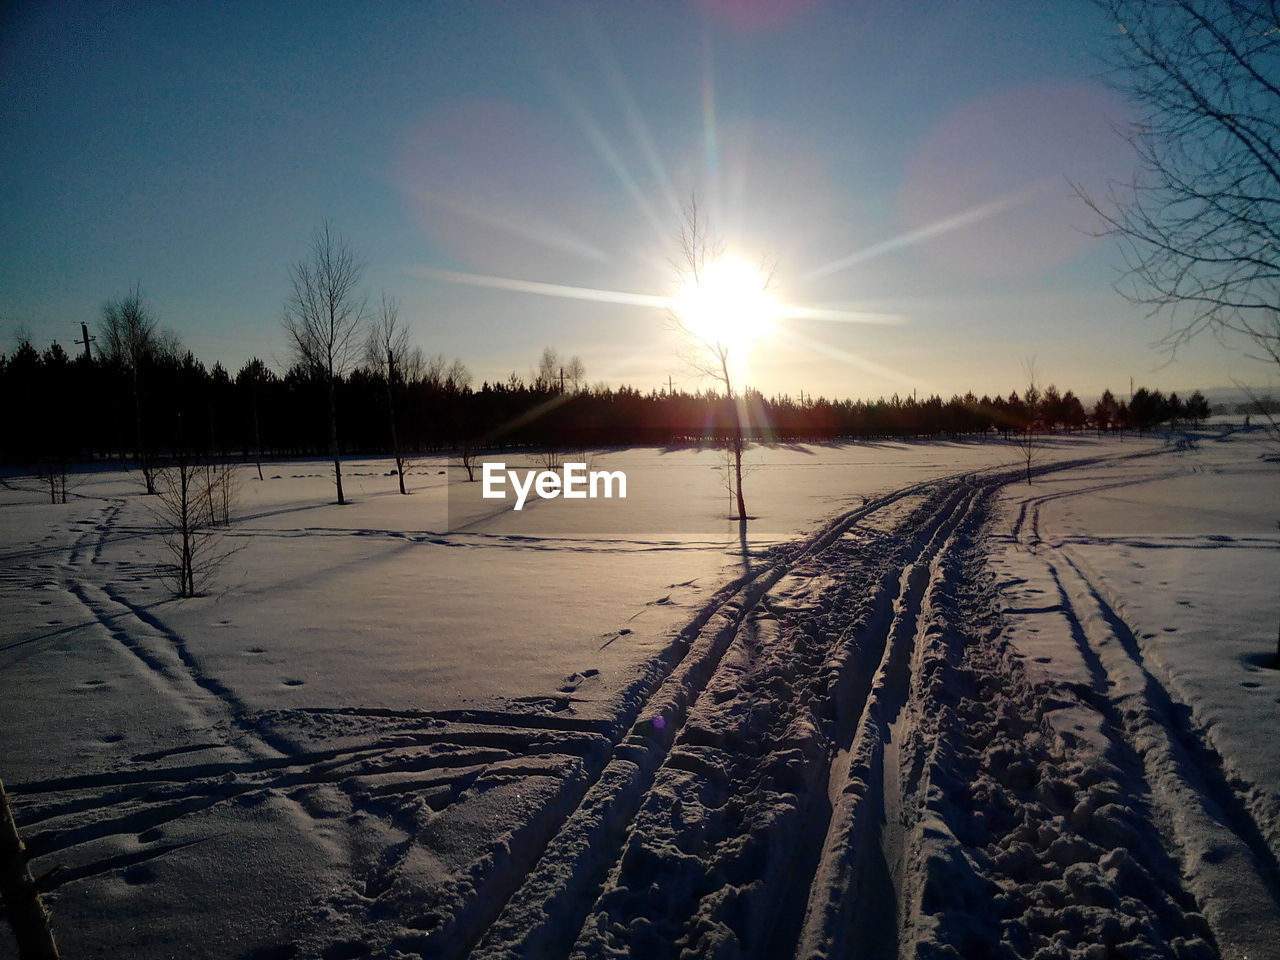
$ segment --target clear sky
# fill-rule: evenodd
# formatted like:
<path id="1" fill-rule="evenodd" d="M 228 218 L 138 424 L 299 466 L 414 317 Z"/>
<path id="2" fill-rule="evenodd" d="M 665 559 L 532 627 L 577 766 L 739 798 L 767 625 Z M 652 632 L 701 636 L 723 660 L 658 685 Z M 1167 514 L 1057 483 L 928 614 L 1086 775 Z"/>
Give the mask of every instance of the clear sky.
<path id="1" fill-rule="evenodd" d="M 1270 370 L 1210 341 L 1169 358 L 1151 346 L 1166 330 L 1112 290 L 1120 259 L 1111 242 L 1089 237 L 1090 213 L 1072 194 L 1071 180 L 1105 193 L 1107 179 L 1131 176 L 1131 153 L 1111 126 L 1126 121 L 1127 105 L 1103 85 L 1101 55 L 1114 28 L 1091 3 L 706 0 L 702 2 L 570 3 L 17 3 L 0 18 L 0 350 L 23 327 L 39 348 L 55 339 L 71 350 L 82 320 L 96 327 L 103 303 L 139 284 L 160 319 L 208 364 L 220 359 L 232 372 L 254 354 L 282 368 L 290 359 L 280 323 L 292 263 L 305 256 L 313 228 L 327 217 L 364 258 L 369 299 L 393 293 L 424 351 L 462 357 L 479 381 L 529 373 L 544 345 L 582 357 L 589 381 L 700 387 L 662 308 L 614 301 L 675 294 L 681 204 L 694 195 L 727 249 L 774 264 L 772 294 L 779 302 L 830 311 L 837 319 L 786 319 L 742 355 L 750 382 L 767 393 L 855 396 L 1020 390 L 1024 361 L 1033 357 L 1041 379 L 1087 395 L 1137 382 L 1175 390 L 1267 381 Z"/>

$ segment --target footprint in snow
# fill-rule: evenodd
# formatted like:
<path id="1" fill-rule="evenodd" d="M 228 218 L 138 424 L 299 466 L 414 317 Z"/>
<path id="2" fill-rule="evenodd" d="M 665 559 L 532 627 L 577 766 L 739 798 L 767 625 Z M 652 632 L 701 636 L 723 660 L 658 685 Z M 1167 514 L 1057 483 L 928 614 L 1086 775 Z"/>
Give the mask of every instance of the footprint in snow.
<path id="1" fill-rule="evenodd" d="M 631 628 L 623 628 L 607 639 L 598 650 L 602 650 L 621 637 L 632 633 Z"/>
<path id="2" fill-rule="evenodd" d="M 149 864 L 136 864 L 126 868 L 122 875 L 125 882 L 130 885 L 139 885 L 150 882 L 155 879 L 155 871 Z"/>
<path id="3" fill-rule="evenodd" d="M 592 668 L 570 675 L 561 686 L 557 688 L 557 692 L 564 693 L 570 693 L 575 692 L 580 684 L 584 681 L 598 675 L 599 670 Z"/>

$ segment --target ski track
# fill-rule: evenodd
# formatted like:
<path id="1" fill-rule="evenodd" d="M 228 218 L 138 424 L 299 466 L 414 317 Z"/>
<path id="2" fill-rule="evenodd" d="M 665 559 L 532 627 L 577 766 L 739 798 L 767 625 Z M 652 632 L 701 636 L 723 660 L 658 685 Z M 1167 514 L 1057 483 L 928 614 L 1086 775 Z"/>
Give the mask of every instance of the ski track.
<path id="1" fill-rule="evenodd" d="M 1172 694 L 1160 668 L 1148 662 L 1141 631 L 1123 619 L 1122 606 L 1108 587 L 1065 542 L 1040 540 L 1039 509 L 1054 496 L 1028 500 L 1034 539 L 1081 653 L 1094 680 L 1091 698 L 1118 741 L 1115 745 L 1151 787 L 1151 811 L 1185 877 L 1186 892 L 1200 904 L 1209 936 L 1223 957 L 1268 957 L 1275 950 L 1274 932 L 1264 918 L 1280 915 L 1280 861 L 1273 837 L 1269 843 L 1265 805 L 1232 770 L 1229 759 L 1216 752 L 1210 731 Z M 1067 495 L 1127 485 L 1121 482 L 1072 492 Z"/>
<path id="2" fill-rule="evenodd" d="M 774 549 L 715 595 L 619 695 L 591 716 L 573 712 L 576 675 L 556 694 L 513 702 L 507 708 L 426 712 L 344 707 L 251 712 L 152 611 L 128 600 L 101 553 L 117 530 L 120 503 L 110 502 L 66 553 L 64 585 L 155 689 L 184 712 L 197 741 L 133 757 L 109 772 L 10 784 L 33 857 L 69 856 L 71 864 L 44 880 L 52 890 L 177 853 L 202 839 L 163 842 L 165 825 L 217 806 L 281 798 L 312 818 L 347 819 L 352 877 L 325 902 L 299 906 L 295 938 L 244 957 L 635 958 L 1040 957 L 1078 955 L 1098 944 L 1131 957 L 1265 957 L 1272 946 L 1259 921 L 1280 909 L 1275 849 L 1207 739 L 1146 663 L 1138 633 L 1067 545 L 1042 542 L 1038 509 L 1057 494 L 1027 501 L 1007 530 L 1041 552 L 1054 592 L 1047 607 L 1065 615 L 1092 682 L 1082 687 L 1052 683 L 1029 669 L 1011 642 L 982 545 L 999 536 L 992 513 L 995 493 L 1020 473 L 963 474 L 902 488 L 841 516 L 808 539 Z M 433 853 L 460 834 L 470 843 L 452 870 L 440 871 Z M 124 854 L 104 841 L 127 835 L 142 847 Z"/>

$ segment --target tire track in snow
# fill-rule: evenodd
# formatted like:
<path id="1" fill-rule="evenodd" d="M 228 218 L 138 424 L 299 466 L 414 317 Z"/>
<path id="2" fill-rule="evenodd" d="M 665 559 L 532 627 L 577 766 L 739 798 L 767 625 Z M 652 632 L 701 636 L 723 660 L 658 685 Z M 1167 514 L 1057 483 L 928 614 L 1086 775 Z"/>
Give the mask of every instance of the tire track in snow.
<path id="1" fill-rule="evenodd" d="M 887 668 L 869 700 L 882 690 L 879 729 L 862 737 L 870 756 L 860 768 L 877 787 L 847 772 L 839 748 L 831 755 L 835 690 L 842 681 L 856 687 L 878 664 L 848 657 L 848 631 L 841 638 L 847 656 L 825 689 L 789 691 L 805 709 L 781 711 L 770 756 L 781 764 L 736 762 L 738 730 L 707 734 L 701 713 L 752 674 L 763 648 L 778 646 L 804 664 L 812 649 L 792 646 L 770 624 L 781 577 L 718 635 L 719 647 L 710 651 L 711 675 L 692 684 L 676 681 L 683 698 L 660 736 L 638 723 L 470 955 L 478 957 L 636 956 L 661 957 L 727 951 L 744 956 L 835 956 L 869 916 L 891 924 L 876 946 L 887 956 L 929 934 L 928 903 L 936 884 L 938 839 L 951 835 L 937 812 L 933 780 L 956 732 L 932 729 L 933 742 L 919 734 L 921 701 L 946 676 L 947 642 L 963 647 L 965 627 L 954 597 L 965 576 L 959 557 L 967 552 L 987 510 L 986 494 L 1020 477 L 1013 471 L 968 478 L 975 490 L 959 495 L 966 484 L 951 478 L 934 486 L 954 496 L 930 526 L 916 518 L 894 532 L 910 532 L 913 545 L 896 564 L 923 570 L 876 587 L 872 576 L 857 582 L 869 606 L 895 606 L 895 642 L 881 644 L 876 655 Z M 409 939 L 399 944 L 406 950 L 467 956 L 468 940 Z M 874 904 L 900 919 L 908 939 L 902 941 L 883 911 L 850 909 L 859 892 L 875 891 Z M 788 888 L 814 884 L 801 933 Z M 735 805 L 730 794 L 768 782 L 767 803 Z M 857 818 L 831 809 L 834 804 L 869 794 Z M 851 822 L 863 824 L 856 840 L 841 845 L 828 840 Z M 656 695 L 645 705 L 645 716 L 667 718 L 667 701 Z M 867 709 L 855 705 L 846 726 L 870 728 Z M 1041 466 L 1038 475 L 1094 463 L 1096 459 Z M 834 920 L 821 907 L 824 888 L 828 903 L 838 902 Z M 930 614 L 922 618 L 917 602 L 923 592 Z M 906 649 L 910 625 L 919 649 Z M 711 877 L 710 887 L 681 877 Z M 909 723 L 900 720 L 904 705 L 912 708 Z M 824 852 L 812 855 L 815 835 Z M 859 617 L 844 611 L 845 626 Z M 859 630 L 871 619 L 864 608 Z M 832 545 L 829 538 L 809 558 Z"/>
<path id="2" fill-rule="evenodd" d="M 147 827 L 148 817 L 184 816 L 182 804 L 323 789 L 340 795 L 345 813 L 383 817 L 394 824 L 387 842 L 360 876 L 350 918 L 358 939 L 340 940 L 341 929 L 315 942 L 317 956 L 351 943 L 352 955 L 404 953 L 446 957 L 554 957 L 619 951 L 658 958 L 684 949 L 702 953 L 735 940 L 742 956 L 825 956 L 871 932 L 873 951 L 898 954 L 901 929 L 921 906 L 922 815 L 935 765 L 921 739 L 920 690 L 934 681 L 941 631 L 955 625 L 944 596 L 958 585 L 953 561 L 986 511 L 985 495 L 1011 476 L 939 480 L 895 492 L 843 516 L 720 590 L 602 720 L 560 715 L 570 700 L 502 710 L 426 713 L 343 707 L 252 717 L 157 620 L 116 593 L 89 585 L 81 600 L 160 683 L 213 718 L 240 718 L 242 733 L 262 738 L 264 755 L 227 768 L 188 764 L 188 784 L 168 783 L 156 757 L 140 757 L 135 779 L 114 783 L 37 783 L 49 832 L 85 813 L 108 818 L 82 835 Z M 475 861 L 441 899 L 442 921 L 433 923 L 414 865 L 429 847 L 432 815 L 463 808 L 508 782 L 545 785 L 525 824 Z M 331 754 L 298 749 L 293 731 L 311 723 L 341 725 L 353 743 Z M 868 529 L 874 520 L 918 496 L 928 503 L 883 537 Z M 657 903 L 636 879 L 663 880 L 700 869 L 705 883 L 669 886 L 666 903 Z M 635 917 L 668 934 L 653 951 L 642 927 L 620 922 Z M 702 844 L 695 857 L 673 857 L 689 841 Z M 104 872 L 128 867 L 108 858 L 98 864 Z M 96 876 L 91 864 L 69 880 Z M 156 845 L 156 857 L 180 849 Z"/>
<path id="3" fill-rule="evenodd" d="M 917 906 L 917 946 L 938 937 L 964 954 L 979 946 L 993 955 L 1030 955 L 1043 948 L 1068 952 L 1082 945 L 1130 954 L 1193 957 L 1270 955 L 1272 941 L 1265 917 L 1278 915 L 1274 861 L 1200 732 L 1144 662 L 1141 643 L 1082 565 L 1059 544 L 1049 541 L 1018 562 L 1024 578 L 1008 582 L 1021 597 L 1042 596 L 1055 602 L 1007 608 L 1016 630 L 997 641 L 977 639 L 949 672 L 961 682 L 949 702 L 941 701 L 940 722 L 973 732 L 971 737 L 937 743 L 952 756 L 935 779 L 960 802 L 938 808 L 941 824 L 925 843 Z M 1052 671 L 1024 658 L 1019 645 L 1052 624 L 1061 615 L 1081 662 L 1073 669 L 1069 652 Z M 1024 501 L 1018 519 L 1036 529 L 1040 505 L 1068 493 Z M 1001 687 L 1005 688 L 989 708 L 979 704 Z"/>
<path id="4" fill-rule="evenodd" d="M 485 863 L 455 884 L 459 898 L 420 922 L 431 927 L 429 934 L 407 934 L 395 943 L 396 948 L 445 956 L 464 956 L 480 939 L 502 910 L 507 918 L 496 926 L 514 925 L 530 951 L 536 942 L 563 940 L 565 928 L 559 914 L 576 912 L 598 882 L 600 844 L 616 846 L 618 829 L 628 821 L 654 770 L 665 756 L 689 706 L 712 675 L 741 624 L 765 592 L 799 561 L 822 552 L 864 519 L 938 484 L 935 479 L 891 492 L 835 519 L 813 536 L 772 551 L 772 563 L 760 565 L 720 589 L 666 650 L 622 696 L 611 734 L 612 745 L 601 764 L 590 763 L 568 792 L 554 799 L 561 809 L 540 820 L 537 838 L 520 840 L 518 858 L 509 850 L 500 852 L 501 865 Z M 508 905 L 508 901 L 521 886 L 527 892 Z M 660 728 L 652 722 L 661 716 Z"/>
<path id="5" fill-rule="evenodd" d="M 609 746 L 607 722 L 543 712 L 564 710 L 570 698 L 551 698 L 507 711 L 462 710 L 428 713 L 349 708 L 256 714 L 204 667 L 184 639 L 147 608 L 132 602 L 113 583 L 103 581 L 101 550 L 111 539 L 121 505 L 112 503 L 92 526 L 80 530 L 65 555 L 63 586 L 89 614 L 89 623 L 102 628 L 106 637 L 138 666 L 139 675 L 167 702 L 176 706 L 189 730 L 226 730 L 212 743 L 189 744 L 132 758 L 110 772 L 11 785 L 23 799 L 24 821 L 38 826 L 31 843 L 36 856 L 60 858 L 67 865 L 48 882 L 51 888 L 125 870 L 186 848 L 188 844 L 158 844 L 164 826 L 228 802 L 256 803 L 271 795 L 312 816 L 331 817 L 335 800 L 357 815 L 384 816 L 406 801 L 434 813 L 449 807 L 479 780 L 505 781 L 564 773 L 564 789 L 574 790 L 581 777 L 572 770 L 597 766 Z M 355 744 L 338 751 L 299 750 L 292 735 L 308 725 L 304 713 L 352 724 Z M 410 845 L 402 842 L 379 857 L 362 881 L 363 893 L 373 900 L 396 884 L 401 857 Z M 203 749 L 223 750 L 243 759 L 173 767 L 169 758 Z M 118 840 L 144 847 L 123 859 L 116 854 Z M 398 728 L 395 737 L 383 735 L 387 727 Z"/>
<path id="6" fill-rule="evenodd" d="M 198 843 L 158 844 L 162 825 L 196 815 L 207 808 L 256 793 L 288 799 L 288 790 L 302 784 L 332 780 L 329 768 L 351 762 L 345 754 L 302 754 L 259 723 L 230 689 L 206 672 L 181 636 L 145 608 L 128 600 L 116 585 L 100 579 L 109 563 L 101 558 L 105 545 L 120 538 L 117 527 L 125 501 L 111 497 L 95 520 L 81 522 L 76 535 L 64 549 L 62 587 L 86 612 L 89 619 L 73 629 L 95 625 L 137 667 L 138 675 L 167 704 L 175 708 L 185 727 L 192 731 L 226 730 L 213 743 L 185 744 L 150 755 L 138 755 L 110 772 L 11 785 L 15 796 L 21 797 L 22 822 L 36 828 L 27 841 L 32 856 L 71 858 L 72 867 L 58 863 L 44 885 L 45 890 L 130 868 Z M 220 750 L 240 759 L 174 768 L 161 761 L 195 750 Z M 124 858 L 110 854 L 117 839 L 135 837 L 144 848 Z"/>
<path id="7" fill-rule="evenodd" d="M 1109 714 L 1142 764 L 1155 790 L 1156 803 L 1167 822 L 1192 886 L 1226 955 L 1264 956 L 1274 938 L 1261 932 L 1232 943 L 1225 931 L 1248 931 L 1259 912 L 1280 913 L 1280 859 L 1268 841 L 1248 796 L 1227 773 L 1225 761 L 1193 716 L 1147 663 L 1139 633 L 1124 619 L 1120 605 L 1102 578 L 1091 575 L 1082 558 L 1061 542 L 1045 543 L 1046 560 L 1079 645 L 1110 704 Z M 1029 501 L 1032 522 L 1038 528 L 1041 507 L 1052 500 L 1181 475 L 1185 470 L 1172 470 L 1157 475 L 1073 490 Z"/>
<path id="8" fill-rule="evenodd" d="M 1274 933 L 1258 922 L 1258 917 L 1280 915 L 1280 870 L 1245 797 L 1236 792 L 1223 772 L 1223 761 L 1189 717 L 1147 665 L 1135 633 L 1119 615 L 1081 565 L 1065 549 L 1052 551 L 1063 563 L 1052 568 L 1088 644 L 1107 677 L 1108 696 L 1117 727 L 1142 764 L 1153 790 L 1154 803 L 1169 826 L 1191 890 L 1196 894 L 1225 956 L 1262 957 L 1274 946 Z"/>
<path id="9" fill-rule="evenodd" d="M 754 947 L 795 938 L 805 904 L 792 899 L 785 916 L 774 918 L 771 899 L 782 900 L 792 882 L 808 887 L 815 846 L 820 848 L 825 830 L 797 850 L 791 840 L 811 813 L 825 820 L 829 738 L 820 729 L 833 727 L 835 704 L 827 689 L 845 685 L 880 659 L 892 630 L 887 616 L 904 582 L 918 592 L 920 574 L 895 578 L 888 571 L 901 561 L 884 538 L 860 543 L 844 537 L 858 521 L 929 486 L 920 484 L 841 519 L 773 574 L 761 580 L 728 611 L 706 621 L 686 661 L 650 700 L 643 719 L 615 751 L 616 755 L 475 951 L 474 956 L 563 956 L 578 925 L 583 927 L 574 954 L 590 955 L 620 949 L 658 958 L 678 942 L 696 951 L 722 916 L 749 911 L 726 886 L 702 893 L 702 914 L 641 920 L 638 914 L 656 906 L 642 894 L 633 899 L 628 883 L 649 869 L 658 829 L 687 812 L 694 794 L 753 779 L 763 786 L 760 802 L 733 813 L 738 823 L 706 829 L 705 846 L 743 846 L 742 856 L 726 856 L 716 869 L 732 871 L 761 856 L 771 865 L 751 900 L 761 906 L 748 933 Z M 909 564 L 940 547 L 939 530 L 957 522 L 965 484 L 954 482 L 911 521 L 903 550 Z M 738 695 L 745 680 L 787 689 L 773 700 L 775 715 L 762 721 L 748 699 Z M 638 944 L 610 929 L 613 914 L 630 917 L 633 928 L 664 924 L 665 937 L 642 935 Z M 789 594 L 802 593 L 806 583 L 821 583 L 795 617 L 785 608 Z M 862 575 L 847 579 L 831 597 L 830 573 L 838 578 L 854 559 Z M 751 849 L 754 837 L 781 847 L 761 853 Z M 719 796 L 701 806 L 713 821 Z M 844 608 L 852 604 L 861 610 L 855 626 Z M 864 556 L 870 541 L 882 552 L 878 559 Z M 771 818 L 771 829 L 762 831 L 752 817 Z M 731 769 L 717 769 L 718 758 L 727 753 Z M 658 733 L 651 724 L 659 716 L 666 722 Z M 682 822 L 679 830 L 688 841 L 689 825 Z"/>
<path id="10" fill-rule="evenodd" d="M 916 655 L 926 631 L 933 628 L 931 595 L 940 588 L 946 572 L 940 561 L 944 552 L 955 548 L 953 537 L 960 526 L 974 523 L 983 508 L 976 494 L 969 494 L 956 502 L 925 548 L 904 571 L 882 657 L 851 742 L 837 751 L 828 788 L 834 814 L 824 840 L 823 853 L 811 885 L 804 927 L 794 952 L 797 957 L 837 957 L 859 946 L 867 956 L 898 956 L 907 839 L 904 830 L 904 794 L 920 790 L 919 774 L 902 778 L 903 742 L 911 721 L 905 714 L 919 661 Z"/>

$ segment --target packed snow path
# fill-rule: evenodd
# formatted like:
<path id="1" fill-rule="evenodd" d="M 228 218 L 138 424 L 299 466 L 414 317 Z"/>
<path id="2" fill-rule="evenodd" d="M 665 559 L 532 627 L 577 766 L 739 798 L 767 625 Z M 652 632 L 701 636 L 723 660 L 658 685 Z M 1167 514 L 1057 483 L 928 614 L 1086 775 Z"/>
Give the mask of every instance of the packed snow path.
<path id="1" fill-rule="evenodd" d="M 742 587 L 716 608 L 583 799 L 472 955 L 482 957 L 741 957 L 1054 956 L 1098 948 L 1154 957 L 1267 956 L 1270 922 L 1279 916 L 1274 857 L 1225 780 L 1158 753 L 1191 732 L 1179 724 L 1149 673 L 1136 695 L 1127 679 L 1131 663 L 1097 664 L 1096 684 L 1087 691 L 1032 682 L 1002 636 L 992 583 L 978 548 L 993 492 L 1007 477 L 951 481 L 896 495 L 849 516 Z M 1159 826 L 1222 817 L 1215 796 L 1234 815 L 1206 847 L 1194 831 Z M 1161 770 L 1167 761 L 1203 781 L 1179 790 Z M 1148 697 L 1159 716 L 1133 720 L 1133 696 Z M 1201 860 L 1222 864 L 1206 882 Z M 1203 913 L 1196 895 L 1213 898 Z"/>
<path id="2" fill-rule="evenodd" d="M 1068 545 L 1040 541 L 1037 499 L 997 522 L 999 491 L 1015 476 L 977 473 L 901 488 L 840 517 L 810 539 L 743 560 L 744 574 L 719 591 L 620 695 L 587 708 L 572 696 L 586 676 L 569 677 L 559 691 L 499 710 L 418 711 L 351 707 L 252 710 L 200 664 L 179 635 L 110 585 L 70 576 L 64 587 L 197 729 L 219 730 L 217 738 L 136 757 L 126 770 L 15 783 L 25 836 L 52 889 L 121 872 L 126 883 L 145 882 L 150 863 L 216 837 L 182 826 L 210 809 L 237 805 L 277 842 L 343 847 L 345 882 L 298 892 L 274 945 L 210 945 L 210 957 L 840 957 L 1271 956 L 1280 903 L 1273 799 L 1241 782 L 1145 660 L 1139 636 Z M 1029 617 L 1055 618 L 1070 634 L 1079 663 L 1046 665 L 1013 642 L 1009 626 Z M 95 562 L 107 536 L 122 536 L 111 505 L 71 543 L 70 566 Z M 1017 549 L 1018 578 L 998 583 L 988 553 L 1003 542 Z M 256 835 L 247 829 L 232 847 L 247 859 Z"/>

